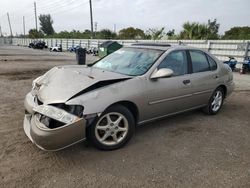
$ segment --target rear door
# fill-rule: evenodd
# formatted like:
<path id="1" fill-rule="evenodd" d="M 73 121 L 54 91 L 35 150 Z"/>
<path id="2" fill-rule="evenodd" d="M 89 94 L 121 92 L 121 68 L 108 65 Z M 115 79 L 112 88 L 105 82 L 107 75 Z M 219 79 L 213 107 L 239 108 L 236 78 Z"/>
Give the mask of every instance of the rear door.
<path id="1" fill-rule="evenodd" d="M 192 94 L 192 99 L 194 106 L 199 106 L 207 104 L 207 103 L 213 92 L 218 82 L 218 78 L 217 65 L 215 61 L 210 57 L 202 51 L 198 50 L 189 50 L 188 56 L 189 60 L 191 63 L 190 65 L 192 70 L 192 74 L 190 75 L 190 79 L 192 87 L 192 91 L 193 95 Z"/>

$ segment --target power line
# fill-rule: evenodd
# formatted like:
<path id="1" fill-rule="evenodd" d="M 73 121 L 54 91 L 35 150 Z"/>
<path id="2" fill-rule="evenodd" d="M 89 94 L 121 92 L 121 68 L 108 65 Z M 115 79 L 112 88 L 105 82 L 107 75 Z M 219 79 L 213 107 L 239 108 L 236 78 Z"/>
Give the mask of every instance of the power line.
<path id="1" fill-rule="evenodd" d="M 56 7 L 56 9 L 60 8 L 61 5 L 69 5 L 74 3 L 72 1 L 74 0 L 70 0 L 66 1 L 61 0 L 59 1 L 52 1 L 49 3 L 44 4 L 38 3 L 39 7 L 39 9 L 43 9 L 41 10 L 45 9 L 46 10 L 51 8 L 55 9 Z"/>
<path id="2" fill-rule="evenodd" d="M 71 12 L 65 11 L 65 9 L 61 9 L 58 11 L 50 11 L 49 13 L 53 15 L 53 14 L 56 15 L 59 13 L 60 15 L 64 14 L 69 13 Z M 89 3 L 87 2 L 82 2 L 78 4 L 75 4 L 75 6 L 71 7 L 70 8 L 71 11 L 77 8 L 79 8 L 79 6 Z M 68 6 L 67 8 L 69 8 Z"/>
<path id="3" fill-rule="evenodd" d="M 82 1 L 77 4 L 73 3 L 67 4 L 70 2 L 64 3 L 62 3 L 57 6 L 52 7 L 45 9 L 46 12 L 51 13 L 66 12 L 70 12 L 68 11 L 69 9 L 71 13 L 72 11 L 71 12 L 72 8 L 72 5 L 76 5 L 79 7 L 75 7 L 75 8 L 79 8 L 80 4 L 81 5 L 89 2 L 84 2 Z M 40 10 L 40 7 L 39 8 Z M 67 9 L 64 9 L 65 8 Z"/>
<path id="4" fill-rule="evenodd" d="M 19 24 L 19 28 L 22 28 L 24 34 L 26 30 L 27 29 L 32 28 L 34 28 L 30 26 L 33 21 L 35 15 L 35 27 L 38 31 L 38 14 L 42 13 L 47 11 L 50 14 L 57 15 L 70 14 L 75 13 L 71 10 L 78 9 L 83 5 L 88 3 L 92 0 L 59 0 L 61 1 L 46 0 L 40 1 L 42 0 L 37 0 L 33 3 L 34 11 L 32 14 L 32 9 L 25 8 L 23 12 L 22 10 L 22 14 L 23 20 L 22 18 L 20 19 L 21 15 L 17 12 L 12 13 L 14 17 L 11 18 L 11 26 L 14 22 L 14 29 L 15 31 L 17 27 Z M 24 7 L 33 6 L 31 4 L 27 5 L 23 5 L 22 7 L 26 6 Z M 2 16 L 0 16 L 0 19 L 5 18 L 6 14 Z M 92 28 L 93 26 L 93 14 L 92 16 Z M 86 8 L 88 7 L 86 6 L 82 6 Z M 92 6 L 92 1 L 91 4 Z M 11 28 L 12 31 L 12 26 Z"/>

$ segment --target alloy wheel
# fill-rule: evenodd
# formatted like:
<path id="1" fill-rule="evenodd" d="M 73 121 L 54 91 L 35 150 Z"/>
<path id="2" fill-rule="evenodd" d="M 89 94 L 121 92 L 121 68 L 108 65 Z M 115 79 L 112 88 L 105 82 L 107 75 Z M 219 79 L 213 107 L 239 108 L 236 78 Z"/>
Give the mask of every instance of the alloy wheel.
<path id="1" fill-rule="evenodd" d="M 106 114 L 101 118 L 100 118 L 96 125 L 95 130 L 95 135 L 98 141 L 103 144 L 105 145 L 109 145 L 110 146 L 115 145 L 123 141 L 128 133 L 129 128 L 128 121 L 125 116 L 120 113 L 116 112 L 111 112 Z"/>

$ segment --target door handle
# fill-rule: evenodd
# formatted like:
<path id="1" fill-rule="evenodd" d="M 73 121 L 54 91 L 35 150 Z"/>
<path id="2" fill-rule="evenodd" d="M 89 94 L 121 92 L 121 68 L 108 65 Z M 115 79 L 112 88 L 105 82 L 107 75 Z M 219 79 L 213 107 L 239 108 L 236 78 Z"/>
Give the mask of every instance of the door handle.
<path id="1" fill-rule="evenodd" d="M 183 84 L 187 85 L 191 83 L 192 82 L 188 79 L 189 80 L 183 80 Z"/>

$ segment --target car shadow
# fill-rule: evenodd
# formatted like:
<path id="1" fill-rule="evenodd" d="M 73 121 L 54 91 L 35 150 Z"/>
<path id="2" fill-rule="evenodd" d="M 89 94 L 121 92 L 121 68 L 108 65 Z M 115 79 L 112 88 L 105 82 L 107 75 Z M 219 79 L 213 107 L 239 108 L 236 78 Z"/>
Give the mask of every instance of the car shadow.
<path id="1" fill-rule="evenodd" d="M 200 116 L 204 116 L 204 112 L 203 114 L 200 110 L 195 110 L 193 111 L 187 112 L 164 118 L 148 123 L 146 123 L 142 125 L 137 125 L 136 128 L 136 132 L 133 139 L 124 147 L 128 149 L 131 145 L 135 144 L 132 142 L 137 138 L 141 138 L 150 134 L 158 133 L 163 131 L 168 132 L 171 137 L 180 135 L 186 132 L 198 132 L 197 127 L 191 126 L 186 122 L 191 121 L 196 118 L 193 114 Z M 99 150 L 95 148 L 86 140 L 84 141 L 76 144 L 70 147 L 54 152 L 60 155 L 64 155 L 68 153 L 72 155 L 83 152 L 96 152 L 107 153 L 107 151 L 105 151 Z M 121 147 L 121 149 L 113 151 L 112 152 L 118 151 L 122 149 Z M 109 150 L 108 153 L 110 152 Z"/>

